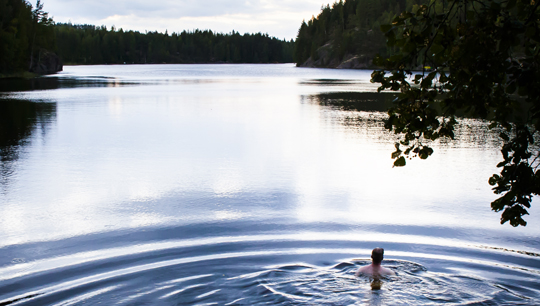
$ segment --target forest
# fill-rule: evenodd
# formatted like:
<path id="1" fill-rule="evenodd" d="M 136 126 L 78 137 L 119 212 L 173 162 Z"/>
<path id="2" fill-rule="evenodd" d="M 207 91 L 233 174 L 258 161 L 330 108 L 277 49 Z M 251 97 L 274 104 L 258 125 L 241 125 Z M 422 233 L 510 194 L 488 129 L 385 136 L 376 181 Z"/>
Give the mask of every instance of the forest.
<path id="1" fill-rule="evenodd" d="M 114 28 L 108 29 L 104 26 L 55 23 L 43 9 L 43 2 L 37 1 L 35 7 L 25 0 L 0 0 L 0 76 L 19 76 L 29 71 L 38 74 L 52 73 L 61 70 L 62 62 L 68 64 L 181 63 L 276 63 L 293 62 L 294 41 L 281 40 L 263 33 L 243 34 L 233 31 L 227 34 L 213 32 L 209 30 L 182 31 L 181 33 L 170 33 L 127 31 Z"/>
<path id="2" fill-rule="evenodd" d="M 405 10 L 413 10 L 426 1 L 422 0 L 347 0 L 336 2 L 332 6 L 328 5 L 322 7 L 319 15 L 301 24 L 296 41 L 294 53 L 295 61 L 298 66 L 325 67 L 337 67 L 347 61 L 355 60 L 355 62 L 340 68 L 366 68 L 373 67 L 372 60 L 378 53 L 383 56 L 391 54 L 393 50 L 386 46 L 386 39 L 379 26 L 386 24 L 390 24 L 395 17 Z"/>
<path id="3" fill-rule="evenodd" d="M 209 30 L 197 30 L 168 33 L 132 31 L 101 26 L 64 23 L 55 23 L 43 9 L 43 4 L 39 0 L 35 8 L 26 0 L 0 0 L 0 75 L 23 71 L 48 72 L 43 63 L 54 68 L 57 64 L 51 54 L 55 53 L 66 64 L 97 64 L 192 63 L 273 63 L 296 62 L 298 66 L 353 68 L 373 68 L 372 60 L 377 53 L 383 56 L 392 54 L 393 50 L 386 45 L 386 39 L 380 29 L 381 25 L 390 23 L 394 17 L 404 10 L 412 10 L 426 0 L 346 0 L 323 6 L 317 16 L 301 23 L 296 41 L 281 40 L 263 33 L 243 34 L 233 31 L 227 34 L 214 32 Z"/>
<path id="4" fill-rule="evenodd" d="M 0 0 L 0 74 L 24 71 L 43 71 L 39 66 L 42 62 L 51 61 L 51 54 L 55 52 L 65 64 L 184 63 L 273 63 L 296 62 L 298 66 L 317 67 L 362 68 L 373 68 L 372 59 L 378 54 L 384 56 L 392 54 L 393 49 L 387 46 L 384 34 L 380 29 L 381 25 L 388 24 L 403 10 L 412 11 L 427 0 L 343 0 L 322 7 L 320 13 L 309 20 L 301 23 L 296 41 L 281 40 L 263 33 L 243 34 L 233 31 L 227 34 L 214 32 L 209 30 L 197 30 L 168 33 L 132 31 L 101 26 L 64 23 L 55 23 L 43 9 L 43 4 L 39 0 L 35 8 L 26 0 Z"/>
<path id="5" fill-rule="evenodd" d="M 38 0 L 35 8 L 26 1 L 22 0 L 0 0 L 0 75 L 11 74 L 18 72 L 34 71 L 41 72 L 44 68 L 40 65 L 45 62 L 52 62 L 54 67 L 54 59 L 50 53 L 56 49 L 55 35 L 53 27 L 54 23 L 47 13 L 43 11 L 43 4 Z"/>
<path id="6" fill-rule="evenodd" d="M 228 34 L 217 33 L 207 30 L 184 31 L 172 34 L 155 32 L 141 33 L 137 31 L 126 31 L 112 27 L 109 31 L 105 26 L 62 24 L 57 23 L 54 28 L 57 42 L 58 55 L 68 64 L 100 64 L 189 63 L 281 63 L 293 61 L 292 54 L 294 47 L 294 41 L 283 41 L 263 33 L 251 34 L 241 34 L 234 31 Z"/>

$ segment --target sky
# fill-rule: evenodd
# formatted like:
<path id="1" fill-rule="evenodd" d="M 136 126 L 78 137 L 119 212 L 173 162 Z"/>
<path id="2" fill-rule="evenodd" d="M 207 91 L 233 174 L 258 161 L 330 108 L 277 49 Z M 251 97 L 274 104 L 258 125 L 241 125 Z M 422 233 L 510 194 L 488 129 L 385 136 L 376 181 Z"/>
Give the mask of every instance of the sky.
<path id="1" fill-rule="evenodd" d="M 44 0 L 44 11 L 48 12 L 55 22 L 71 22 L 75 24 L 84 24 L 105 25 L 110 29 L 113 25 L 118 29 L 141 31 L 180 32 L 184 30 L 209 29 L 216 32 L 229 33 L 233 30 L 242 33 L 255 33 L 262 32 L 281 39 L 295 39 L 302 20 L 307 20 L 319 14 L 322 5 L 334 1 L 316 0 L 91 0 Z M 35 0 L 29 1 L 35 6 Z"/>

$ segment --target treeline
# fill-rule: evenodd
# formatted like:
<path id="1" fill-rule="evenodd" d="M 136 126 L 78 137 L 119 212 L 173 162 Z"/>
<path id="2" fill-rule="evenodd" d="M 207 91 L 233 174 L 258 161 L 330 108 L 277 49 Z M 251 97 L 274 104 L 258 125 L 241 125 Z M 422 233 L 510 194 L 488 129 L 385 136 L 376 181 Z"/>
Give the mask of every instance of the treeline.
<path id="1" fill-rule="evenodd" d="M 55 36 L 53 26 L 53 21 L 43 9 L 43 4 L 38 0 L 35 8 L 27 2 L 23 0 L 0 0 L 0 74 L 11 74 L 17 72 L 30 71 L 35 70 L 40 63 L 49 57 L 49 51 L 55 50 Z"/>
<path id="2" fill-rule="evenodd" d="M 54 22 L 43 9 L 43 3 L 38 0 L 35 7 L 25 0 L 0 0 L 0 76 L 11 76 L 28 71 L 42 74 L 55 72 L 62 69 L 62 62 L 69 64 L 178 63 L 276 63 L 293 62 L 294 41 L 281 40 L 262 33 L 242 35 L 234 31 L 228 34 L 217 33 L 207 30 L 184 31 L 180 33 L 169 33 L 126 31 L 112 27 L 109 31 L 105 26 L 63 24 Z"/>
<path id="3" fill-rule="evenodd" d="M 293 62 L 294 41 L 284 41 L 261 33 L 253 34 L 240 34 L 234 31 L 229 34 L 215 33 L 208 30 L 203 31 L 197 30 L 171 34 L 154 32 L 141 33 L 136 31 L 128 31 L 118 30 L 113 27 L 109 30 L 104 26 L 63 24 L 56 24 L 55 29 L 58 53 L 65 63 L 72 64 L 113 64 L 134 63 L 138 64 L 149 63 L 215 63 L 219 62 L 236 63 L 276 63 Z"/>
<path id="4" fill-rule="evenodd" d="M 414 6 L 427 1 L 421 0 L 346 0 L 334 3 L 332 6 L 328 5 L 322 8 L 320 14 L 307 22 L 302 23 L 297 36 L 294 54 L 297 65 L 301 66 L 309 60 L 316 66 L 326 66 L 338 63 L 348 57 L 357 56 L 363 61 L 370 61 L 377 54 L 386 55 L 393 52 L 386 47 L 386 40 L 380 29 L 381 24 L 390 24 L 395 16 L 405 10 L 413 10 Z"/>

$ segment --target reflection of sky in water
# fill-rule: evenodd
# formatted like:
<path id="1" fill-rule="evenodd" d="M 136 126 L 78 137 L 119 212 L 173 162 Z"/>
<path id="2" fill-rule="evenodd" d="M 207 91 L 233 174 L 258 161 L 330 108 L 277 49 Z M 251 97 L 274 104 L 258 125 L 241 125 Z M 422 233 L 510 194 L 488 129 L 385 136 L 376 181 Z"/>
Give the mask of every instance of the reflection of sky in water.
<path id="1" fill-rule="evenodd" d="M 384 131 L 380 122 L 381 113 L 343 111 L 308 101 L 305 97 L 319 93 L 374 89 L 367 71 L 310 70 L 300 69 L 289 75 L 281 71 L 247 75 L 245 71 L 233 71 L 230 76 L 218 67 L 218 72 L 207 71 L 181 77 L 157 76 L 150 71 L 141 82 L 149 82 L 143 86 L 76 88 L 16 93 L 13 97 L 57 102 L 56 122 L 42 141 L 34 134 L 19 161 L 16 174 L 5 188 L 0 204 L 0 231 L 3 245 L 36 240 L 45 240 L 117 229 L 242 219 L 257 220 L 288 217 L 300 223 L 323 222 L 346 224 L 402 225 L 502 229 L 498 223 L 499 215 L 490 211 L 489 204 L 494 198 L 486 179 L 498 171 L 494 166 L 501 160 L 497 145 L 489 133 L 483 133 L 483 123 L 465 119 L 456 142 L 437 144 L 435 154 L 426 161 L 412 160 L 406 168 L 392 168 L 391 154 L 395 136 Z M 532 219 L 540 213 L 534 202 L 527 228 L 514 229 L 516 235 L 538 235 L 539 224 Z M 67 75 L 93 75 L 95 67 L 66 67 Z M 128 67 L 112 76 L 133 81 L 138 72 L 135 67 Z M 333 83 L 322 80 L 324 72 L 338 79 L 361 79 L 355 83 Z"/>

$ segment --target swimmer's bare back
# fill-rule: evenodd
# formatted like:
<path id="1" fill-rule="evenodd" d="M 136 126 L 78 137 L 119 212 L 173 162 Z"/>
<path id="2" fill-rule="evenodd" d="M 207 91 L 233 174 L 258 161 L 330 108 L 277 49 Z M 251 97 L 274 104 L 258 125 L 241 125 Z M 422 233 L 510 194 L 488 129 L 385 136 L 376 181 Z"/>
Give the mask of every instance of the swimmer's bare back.
<path id="1" fill-rule="evenodd" d="M 380 248 L 375 248 L 372 252 L 372 262 L 370 265 L 359 268 L 355 275 L 360 276 L 361 274 L 373 276 L 390 276 L 396 274 L 392 270 L 385 268 L 381 266 L 381 262 L 383 261 L 384 249 Z"/>
<path id="2" fill-rule="evenodd" d="M 370 265 L 359 268 L 355 274 L 357 276 L 363 275 L 376 276 L 392 276 L 397 274 L 391 270 L 383 267 L 379 265 L 375 265 L 371 264 Z"/>

